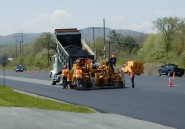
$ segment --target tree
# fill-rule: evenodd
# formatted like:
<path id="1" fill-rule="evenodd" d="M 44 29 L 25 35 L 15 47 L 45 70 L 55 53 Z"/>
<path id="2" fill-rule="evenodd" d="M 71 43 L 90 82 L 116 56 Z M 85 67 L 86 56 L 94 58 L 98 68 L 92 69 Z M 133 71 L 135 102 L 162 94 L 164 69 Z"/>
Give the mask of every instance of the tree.
<path id="1" fill-rule="evenodd" d="M 110 33 L 109 37 L 110 41 L 113 45 L 114 42 L 114 47 L 118 48 L 115 50 L 117 51 L 121 50 L 121 49 L 130 53 L 131 51 L 138 47 L 138 45 L 137 45 L 135 40 L 132 36 L 126 35 L 124 35 L 120 33 L 116 33 L 115 29 L 114 31 L 113 29 Z M 112 45 L 111 48 L 113 48 Z"/>
<path id="2" fill-rule="evenodd" d="M 162 18 L 157 18 L 157 20 L 152 22 L 154 23 L 153 24 L 155 28 L 156 28 L 163 34 L 165 43 L 166 45 L 166 51 L 168 54 L 170 47 L 171 43 L 174 39 L 175 38 L 177 33 L 180 29 L 180 24 L 181 26 L 182 20 L 180 18 L 176 17 L 166 17 Z"/>
<path id="3" fill-rule="evenodd" d="M 183 46 L 183 50 L 185 46 L 185 20 L 183 19 L 179 26 L 180 29 L 177 33 L 177 35 Z"/>
<path id="4" fill-rule="evenodd" d="M 49 64 L 49 58 L 51 49 L 52 51 L 55 50 L 56 50 L 56 45 L 53 38 L 52 39 L 52 35 L 49 33 L 43 33 L 36 41 L 34 44 L 34 50 L 35 54 L 42 52 L 44 49 L 47 49 L 47 59 Z"/>
<path id="5" fill-rule="evenodd" d="M 131 52 L 135 49 L 138 48 L 138 43 L 137 45 L 135 40 L 132 36 L 126 35 L 128 36 L 122 36 L 122 37 L 119 43 L 119 47 L 120 47 L 124 50 L 130 53 Z"/>
<path id="6" fill-rule="evenodd" d="M 43 33 L 41 36 L 43 47 L 47 49 L 56 50 L 56 45 L 54 40 L 51 34 L 51 33 L 46 32 L 48 33 Z"/>
<path id="7" fill-rule="evenodd" d="M 165 52 L 165 45 L 162 39 L 162 37 L 159 33 L 158 35 L 149 35 L 145 42 L 144 43 L 142 48 L 138 51 L 137 56 L 138 59 L 143 61 L 146 62 L 150 62 L 154 63 L 159 62 L 163 62 L 164 59 L 165 61 L 167 54 Z"/>

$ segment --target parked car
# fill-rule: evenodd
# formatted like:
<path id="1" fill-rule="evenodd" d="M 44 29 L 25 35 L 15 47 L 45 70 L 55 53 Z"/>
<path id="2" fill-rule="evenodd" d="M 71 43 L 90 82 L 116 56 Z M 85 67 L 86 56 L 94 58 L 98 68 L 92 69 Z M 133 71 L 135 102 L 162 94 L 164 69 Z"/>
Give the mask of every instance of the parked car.
<path id="1" fill-rule="evenodd" d="M 14 71 L 17 72 L 22 72 L 26 70 L 26 67 L 23 65 L 19 65 L 15 66 L 15 67 Z"/>
<path id="2" fill-rule="evenodd" d="M 175 74 L 175 75 L 179 76 L 183 76 L 184 74 L 184 69 L 180 68 L 177 68 L 179 67 L 175 64 L 164 64 L 166 65 L 162 65 L 159 69 L 158 72 L 160 77 L 162 75 L 172 76 L 173 74 L 174 72 Z"/>

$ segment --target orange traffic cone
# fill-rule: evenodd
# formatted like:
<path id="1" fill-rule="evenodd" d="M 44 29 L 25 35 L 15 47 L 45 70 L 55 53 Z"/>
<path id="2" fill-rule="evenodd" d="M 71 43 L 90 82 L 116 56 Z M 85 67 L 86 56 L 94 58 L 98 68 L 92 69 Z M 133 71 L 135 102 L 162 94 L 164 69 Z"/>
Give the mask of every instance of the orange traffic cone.
<path id="1" fill-rule="evenodd" d="M 172 83 L 171 78 L 169 78 L 168 87 L 172 87 Z"/>
<path id="2" fill-rule="evenodd" d="M 175 79 L 176 78 L 175 73 L 174 71 L 173 73 L 173 77 L 171 78 Z"/>

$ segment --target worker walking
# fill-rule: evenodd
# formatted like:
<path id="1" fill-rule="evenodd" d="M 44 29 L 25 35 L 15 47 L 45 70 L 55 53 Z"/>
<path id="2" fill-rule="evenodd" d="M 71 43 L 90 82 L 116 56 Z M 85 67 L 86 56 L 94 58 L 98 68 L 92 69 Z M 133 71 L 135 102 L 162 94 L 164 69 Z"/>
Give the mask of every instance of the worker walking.
<path id="1" fill-rule="evenodd" d="M 130 76 L 131 78 L 132 88 L 136 87 L 135 86 L 134 84 L 135 72 L 133 66 L 131 66 Z"/>
<path id="2" fill-rule="evenodd" d="M 67 66 L 64 66 L 62 72 L 62 80 L 63 88 L 66 89 L 67 85 L 67 75 L 69 71 L 67 70 Z"/>
<path id="3" fill-rule="evenodd" d="M 81 89 L 82 85 L 82 69 L 81 71 L 80 66 L 77 66 L 76 73 L 77 85 L 77 89 Z"/>

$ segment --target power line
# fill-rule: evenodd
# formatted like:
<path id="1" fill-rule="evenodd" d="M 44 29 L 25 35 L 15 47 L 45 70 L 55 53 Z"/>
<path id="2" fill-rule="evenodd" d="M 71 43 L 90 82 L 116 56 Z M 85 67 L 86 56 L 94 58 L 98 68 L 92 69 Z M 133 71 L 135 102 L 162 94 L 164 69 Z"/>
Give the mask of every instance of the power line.
<path id="1" fill-rule="evenodd" d="M 16 46 L 16 58 L 18 55 L 18 51 L 17 46 L 19 42 L 19 48 L 20 54 L 24 54 L 24 46 L 23 48 L 24 44 L 23 46 L 24 40 L 25 35 L 24 37 L 22 32 L 22 30 L 20 34 L 21 35 L 12 36 L 15 38 Z"/>

